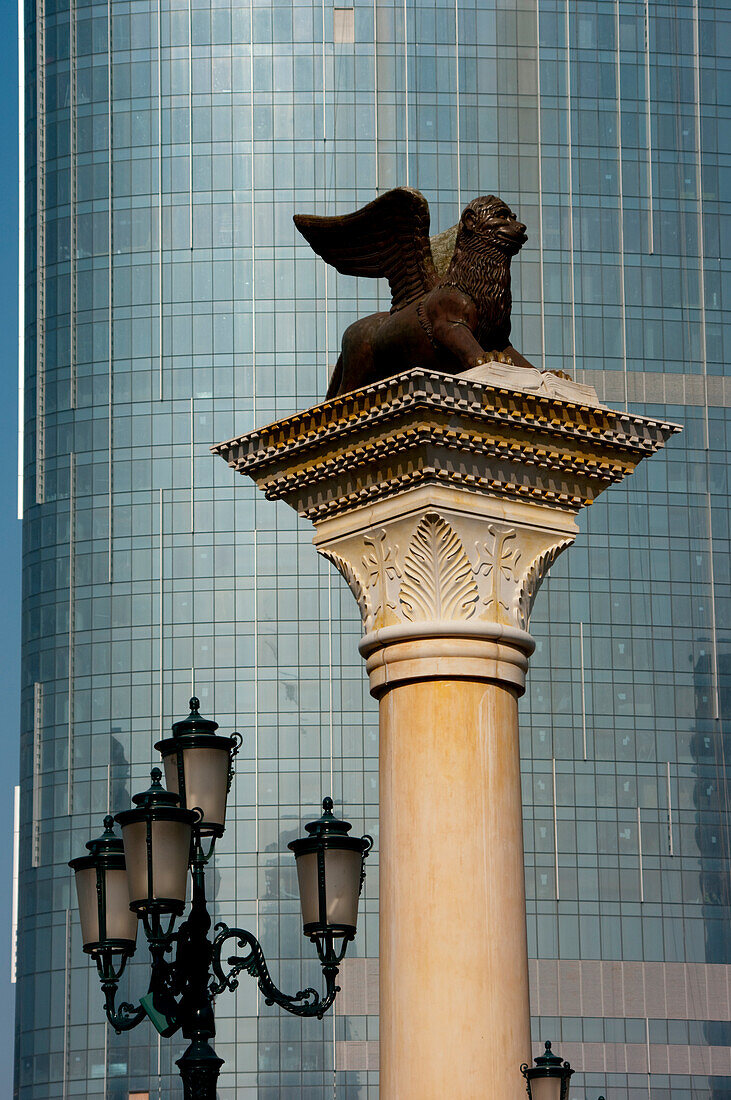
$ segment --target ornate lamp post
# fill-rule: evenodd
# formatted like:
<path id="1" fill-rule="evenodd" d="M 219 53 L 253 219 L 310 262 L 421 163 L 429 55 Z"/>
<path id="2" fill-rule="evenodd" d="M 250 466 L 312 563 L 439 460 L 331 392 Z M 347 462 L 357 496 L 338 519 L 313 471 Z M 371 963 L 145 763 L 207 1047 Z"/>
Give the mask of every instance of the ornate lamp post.
<path id="1" fill-rule="evenodd" d="M 530 1100 L 567 1100 L 570 1079 L 574 1072 L 569 1063 L 552 1052 L 550 1041 L 546 1041 L 544 1053 L 534 1058 L 535 1065 L 531 1067 L 524 1063 L 521 1067 L 521 1071 L 526 1081 L 526 1089 Z"/>
<path id="2" fill-rule="evenodd" d="M 134 807 L 115 815 L 122 832 L 121 840 L 113 831 L 114 818 L 106 816 L 102 837 L 87 844 L 90 854 L 70 861 L 76 880 L 84 949 L 97 962 L 107 1019 L 118 1033 L 132 1029 L 147 1017 L 164 1037 L 181 1031 L 190 1044 L 178 1062 L 186 1100 L 215 1100 L 216 1083 L 223 1061 L 210 1045 L 215 1033 L 214 1000 L 224 989 L 235 990 L 242 970 L 255 977 L 268 1005 L 275 1003 L 294 1015 L 322 1017 L 332 1004 L 339 989 L 335 981 L 349 941 L 355 937 L 359 896 L 364 876 L 364 861 L 373 839 L 349 837 L 350 824 L 334 817 L 332 799 L 324 799 L 322 817 L 306 826 L 308 835 L 290 844 L 296 859 L 305 935 L 316 945 L 326 984 L 324 996 L 311 987 L 288 996 L 271 979 L 260 944 L 252 932 L 218 923 L 213 938 L 205 891 L 205 872 L 217 839 L 224 833 L 226 801 L 232 775 L 232 762 L 242 738 L 216 736 L 217 724 L 200 717 L 198 699 L 191 699 L 191 716 L 173 726 L 174 736 L 157 744 L 163 756 L 169 790 L 161 786 L 162 770 L 153 768 L 150 788 L 133 797 Z M 143 927 L 151 956 L 150 988 L 137 1005 L 116 1002 L 118 984 L 128 959 L 135 953 L 138 918 Z M 185 911 L 188 871 L 192 879 L 192 899 L 188 916 L 176 930 L 176 920 Z M 243 953 L 223 958 L 224 944 L 234 938 Z"/>

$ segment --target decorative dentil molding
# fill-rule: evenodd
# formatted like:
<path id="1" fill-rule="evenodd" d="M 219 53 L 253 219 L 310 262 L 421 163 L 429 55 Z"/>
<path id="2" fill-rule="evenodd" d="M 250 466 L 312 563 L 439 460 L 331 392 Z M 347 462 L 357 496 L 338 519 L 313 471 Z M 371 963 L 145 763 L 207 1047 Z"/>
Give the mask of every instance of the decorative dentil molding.
<path id="1" fill-rule="evenodd" d="M 551 564 L 574 539 L 562 531 L 493 519 L 478 514 L 450 513 L 428 507 L 318 546 L 320 552 L 338 568 L 352 590 L 360 609 L 365 633 L 402 623 L 472 623 L 474 628 L 479 621 L 526 630 L 535 596 Z"/>
<path id="2" fill-rule="evenodd" d="M 584 403 L 583 388 L 550 375 L 541 377 L 539 393 L 513 387 L 519 383 L 527 387 L 536 371 L 511 368 L 506 377 L 502 365 L 490 363 L 479 378 L 448 375 L 416 368 L 212 447 L 234 469 L 252 478 L 270 500 L 283 500 L 316 524 L 427 485 L 449 486 L 576 513 L 614 483 L 629 475 L 643 458 L 657 451 L 680 428 L 671 424 Z M 549 396 L 545 387 L 561 390 L 563 397 Z"/>

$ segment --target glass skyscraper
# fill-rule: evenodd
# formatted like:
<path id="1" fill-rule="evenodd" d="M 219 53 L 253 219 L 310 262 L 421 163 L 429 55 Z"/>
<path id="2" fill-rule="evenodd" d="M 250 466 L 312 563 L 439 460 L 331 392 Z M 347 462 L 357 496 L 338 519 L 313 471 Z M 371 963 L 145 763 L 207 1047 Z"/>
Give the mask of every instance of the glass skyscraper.
<path id="1" fill-rule="evenodd" d="M 322 399 L 345 325 L 389 301 L 383 287 L 328 271 L 292 227 L 293 212 L 343 213 L 402 183 L 420 188 L 430 200 L 434 232 L 451 226 L 471 196 L 497 192 L 529 226 L 530 240 L 514 264 L 514 344 L 532 361 L 592 383 L 608 404 L 683 423 L 685 432 L 581 518 L 582 537 L 554 566 L 531 620 L 537 648 L 521 709 L 529 934 L 535 1038 L 549 1038 L 578 1067 L 570 1094 L 578 1100 L 727 1100 L 731 1095 L 731 972 L 728 733 L 731 666 L 728 448 L 731 393 L 721 311 L 724 273 L 722 171 L 729 144 L 728 74 L 722 73 L 731 12 L 714 0 L 360 0 L 336 6 L 326 0 L 25 0 L 25 215 L 24 586 L 16 1096 L 21 1100 L 178 1096 L 180 1039 L 160 1040 L 148 1024 L 118 1038 L 104 1025 L 97 976 L 83 952 L 67 860 L 146 782 L 157 738 L 186 713 L 191 688 L 224 731 L 242 730 L 230 825 L 215 861 L 215 917 L 257 932 L 279 983 L 290 990 L 318 981 L 319 969 L 301 935 L 289 842 L 328 792 L 359 831 L 377 832 L 377 717 L 357 651 L 359 613 L 342 580 L 312 550 L 309 526 L 232 474 L 208 446 Z M 335 1012 L 319 1024 L 264 1007 L 252 981 L 217 1002 L 221 1100 L 377 1098 L 377 839 L 358 934 Z M 141 944 L 125 991 L 132 1000 L 146 989 L 146 948 Z"/>

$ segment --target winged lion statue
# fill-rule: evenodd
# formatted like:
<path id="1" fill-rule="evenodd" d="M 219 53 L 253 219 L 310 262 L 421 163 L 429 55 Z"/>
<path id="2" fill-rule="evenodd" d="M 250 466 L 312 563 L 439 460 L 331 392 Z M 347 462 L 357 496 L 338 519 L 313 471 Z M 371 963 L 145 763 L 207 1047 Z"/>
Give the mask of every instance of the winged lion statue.
<path id="1" fill-rule="evenodd" d="M 430 215 L 427 199 L 416 189 L 401 187 L 388 191 L 354 213 L 338 216 L 294 215 L 295 225 L 315 252 L 342 274 L 388 279 L 392 297 L 392 310 L 357 319 L 343 334 L 341 352 L 329 384 L 327 399 L 365 386 L 416 365 L 457 374 L 492 360 L 527 367 L 533 366 L 509 343 L 511 320 L 510 260 L 527 240 L 526 229 L 504 201 L 494 196 L 477 197 L 466 206 L 456 227 L 434 237 L 429 236 Z"/>

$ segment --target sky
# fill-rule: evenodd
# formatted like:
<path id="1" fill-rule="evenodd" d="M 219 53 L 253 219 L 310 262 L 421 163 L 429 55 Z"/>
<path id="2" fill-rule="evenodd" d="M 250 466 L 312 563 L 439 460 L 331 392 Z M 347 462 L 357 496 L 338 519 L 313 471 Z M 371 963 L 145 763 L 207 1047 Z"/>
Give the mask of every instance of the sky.
<path id="1" fill-rule="evenodd" d="M 5 408 L 6 428 L 0 435 L 0 468 L 4 471 L 0 481 L 0 576 L 3 590 L 2 609 L 0 616 L 0 665 L 3 669 L 4 716 L 0 733 L 0 1096 L 12 1097 L 13 1068 L 14 988 L 10 983 L 13 820 L 13 790 L 17 782 L 20 703 L 20 604 L 21 582 L 21 525 L 17 518 L 18 293 L 18 176 L 17 9 L 15 4 L 6 0 L 0 6 L 0 38 L 5 56 L 0 71 L 0 150 L 0 407 Z"/>

